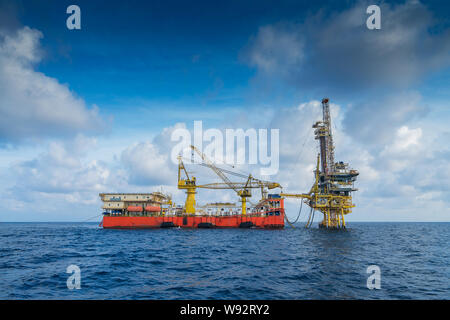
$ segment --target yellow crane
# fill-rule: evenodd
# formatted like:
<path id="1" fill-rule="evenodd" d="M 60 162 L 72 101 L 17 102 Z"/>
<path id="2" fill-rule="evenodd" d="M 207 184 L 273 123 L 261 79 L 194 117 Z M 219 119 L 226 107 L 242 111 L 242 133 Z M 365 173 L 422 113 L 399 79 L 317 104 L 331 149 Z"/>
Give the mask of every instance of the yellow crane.
<path id="1" fill-rule="evenodd" d="M 190 177 L 186 169 L 181 157 L 178 157 L 179 161 L 178 172 L 178 189 L 186 190 L 187 197 L 185 204 L 185 210 L 186 214 L 195 214 L 195 196 L 197 188 L 210 189 L 233 189 L 241 199 L 242 207 L 242 215 L 246 215 L 246 206 L 247 198 L 251 197 L 251 189 L 261 188 L 262 198 L 265 198 L 266 193 L 265 189 L 281 188 L 281 185 L 275 182 L 264 181 L 253 177 L 252 175 L 245 176 L 247 180 L 246 182 L 231 182 L 225 174 L 225 172 L 243 177 L 243 175 L 237 174 L 231 171 L 219 168 L 200 151 L 196 147 L 191 145 L 191 149 L 197 153 L 201 158 L 203 162 L 202 164 L 214 171 L 225 183 L 213 183 L 201 185 L 196 185 L 196 177 Z M 180 177 L 183 170 L 185 178 Z"/>

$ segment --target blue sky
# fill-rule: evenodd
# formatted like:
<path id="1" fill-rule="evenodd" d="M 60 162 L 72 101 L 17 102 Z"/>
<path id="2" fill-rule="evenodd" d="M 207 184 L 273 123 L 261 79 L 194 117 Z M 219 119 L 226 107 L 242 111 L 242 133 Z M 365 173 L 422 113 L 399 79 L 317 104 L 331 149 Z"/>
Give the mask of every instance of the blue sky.
<path id="1" fill-rule="evenodd" d="M 0 0 L 0 124 L 0 178 L 9 182 L 1 187 L 0 221 L 79 221 L 100 213 L 99 191 L 152 191 L 163 187 L 181 204 L 185 196 L 176 189 L 176 167 L 167 159 L 171 149 L 170 134 L 176 127 L 192 128 L 194 120 L 202 120 L 206 128 L 280 128 L 280 173 L 270 179 L 281 182 L 289 191 L 304 192 L 309 189 L 316 150 L 310 127 L 320 114 L 319 101 L 325 96 L 331 97 L 334 119 L 337 158 L 351 163 L 361 174 L 355 199 L 357 206 L 349 221 L 449 221 L 450 183 L 449 149 L 450 91 L 450 5 L 444 1 L 385 1 L 376 3 L 361 1 L 190 1 L 8 1 Z M 365 9 L 370 4 L 380 4 L 382 15 L 382 30 L 367 30 Z M 66 8 L 73 3 L 81 7 L 81 30 L 68 30 Z M 218 194 L 205 192 L 199 199 L 217 196 L 225 201 L 234 199 L 232 193 Z M 296 212 L 298 203 L 288 202 L 290 216 Z"/>

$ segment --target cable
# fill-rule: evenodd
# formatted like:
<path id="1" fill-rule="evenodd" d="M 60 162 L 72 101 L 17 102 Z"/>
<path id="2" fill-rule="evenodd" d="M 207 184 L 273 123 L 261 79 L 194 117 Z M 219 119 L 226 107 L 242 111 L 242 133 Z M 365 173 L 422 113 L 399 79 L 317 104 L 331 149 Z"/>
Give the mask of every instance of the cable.
<path id="1" fill-rule="evenodd" d="M 311 227 L 315 217 L 315 211 L 317 211 L 312 209 L 314 208 L 311 208 L 312 214 L 312 218 L 308 225 L 305 227 L 307 228 Z"/>
<path id="2" fill-rule="evenodd" d="M 296 169 L 299 164 L 299 161 L 303 153 L 306 143 L 310 141 L 311 140 L 307 137 L 310 137 L 310 132 L 312 131 L 312 127 L 310 127 L 306 135 L 302 138 L 303 142 L 302 146 L 301 146 L 298 154 L 297 159 L 294 166 L 294 170 Z"/>
<path id="3" fill-rule="evenodd" d="M 81 221 L 82 223 L 85 222 L 86 222 L 92 219 L 96 218 L 100 216 L 102 216 L 102 214 L 101 214 L 94 216 L 85 220 Z"/>
<path id="4" fill-rule="evenodd" d="M 313 222 L 314 221 L 315 215 L 316 210 L 313 211 L 313 215 L 310 225 L 311 227 Z"/>
<path id="5" fill-rule="evenodd" d="M 297 222 L 300 217 L 301 214 L 303 201 L 301 201 L 301 204 L 298 215 L 294 222 L 290 222 L 288 219 L 286 213 L 285 215 L 285 219 L 289 224 L 290 225 L 292 226 L 290 227 L 296 228 L 292 225 L 295 224 Z"/>
<path id="6" fill-rule="evenodd" d="M 242 174 L 228 170 L 220 167 L 216 167 L 218 168 L 222 171 L 227 173 L 233 175 L 244 178 L 248 178 L 248 174 Z M 195 164 L 199 165 L 209 168 L 211 167 L 207 164 L 202 162 L 193 162 L 190 164 Z M 184 157 L 183 159 L 185 159 Z"/>
<path id="7" fill-rule="evenodd" d="M 308 220 L 306 225 L 305 228 L 309 228 L 312 224 L 314 219 L 315 214 L 315 210 L 313 210 L 312 206 L 311 208 Z"/>
<path id="8" fill-rule="evenodd" d="M 305 226 L 305 228 L 309 228 L 308 227 L 311 217 L 312 212 L 312 208 L 311 208 L 307 222 Z"/>
<path id="9" fill-rule="evenodd" d="M 302 210 L 303 201 L 301 201 L 301 204 L 298 215 L 296 219 L 293 223 L 296 223 L 300 217 Z"/>

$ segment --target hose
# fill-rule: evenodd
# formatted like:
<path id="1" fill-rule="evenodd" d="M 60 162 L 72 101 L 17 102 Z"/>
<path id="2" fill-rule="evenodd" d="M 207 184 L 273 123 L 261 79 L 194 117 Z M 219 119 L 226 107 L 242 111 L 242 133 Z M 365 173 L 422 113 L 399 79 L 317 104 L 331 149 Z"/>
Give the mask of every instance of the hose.
<path id="1" fill-rule="evenodd" d="M 314 220 L 315 214 L 315 209 L 314 211 L 312 207 L 311 210 L 307 225 L 304 227 L 309 228 L 311 226 Z M 312 220 L 311 217 L 311 213 L 312 215 Z"/>
<path id="2" fill-rule="evenodd" d="M 289 221 L 287 217 L 287 215 L 285 215 L 285 219 L 292 228 L 296 228 L 292 225 L 295 224 L 297 222 L 300 217 L 301 214 L 303 201 L 301 201 L 301 204 L 298 215 L 294 222 Z"/>

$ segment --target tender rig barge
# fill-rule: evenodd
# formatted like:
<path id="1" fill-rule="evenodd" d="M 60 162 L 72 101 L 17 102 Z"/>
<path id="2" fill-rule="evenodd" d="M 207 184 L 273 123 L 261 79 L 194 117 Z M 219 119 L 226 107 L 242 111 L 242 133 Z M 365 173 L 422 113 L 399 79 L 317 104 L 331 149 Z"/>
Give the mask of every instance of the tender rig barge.
<path id="1" fill-rule="evenodd" d="M 346 227 L 344 216 L 351 213 L 353 206 L 351 193 L 356 190 L 353 185 L 359 172 L 349 168 L 348 163 L 334 162 L 334 147 L 331 128 L 331 118 L 328 98 L 322 100 L 323 119 L 313 125 L 315 137 L 320 143 L 320 152 L 317 157 L 317 163 L 315 171 L 315 181 L 309 192 L 298 194 L 290 193 L 268 194 L 268 189 L 281 188 L 280 184 L 259 179 L 219 168 L 195 147 L 191 146 L 192 151 L 198 153 L 202 160 L 200 164 L 208 167 L 220 177 L 223 183 L 214 183 L 197 185 L 195 177 L 189 175 L 181 158 L 179 156 L 178 175 L 178 188 L 186 191 L 187 196 L 184 206 L 175 206 L 170 196 L 160 192 L 146 193 L 101 193 L 100 197 L 103 202 L 103 219 L 101 225 L 105 228 L 124 229 L 181 227 L 182 228 L 254 228 L 277 229 L 284 228 L 285 219 L 292 226 L 285 214 L 284 203 L 284 198 L 298 198 L 311 207 L 306 227 L 311 227 L 314 218 L 314 214 L 317 210 L 323 214 L 323 220 L 319 223 L 319 227 L 330 229 L 342 229 Z M 238 207 L 235 203 L 213 203 L 202 206 L 196 206 L 195 195 L 198 188 L 219 190 L 224 189 L 234 190 L 239 197 L 241 203 Z M 247 198 L 251 198 L 251 190 L 256 188 L 261 189 L 261 200 L 255 205 L 247 209 Z M 246 178 L 246 182 L 231 182 L 226 174 L 234 175 Z"/>

